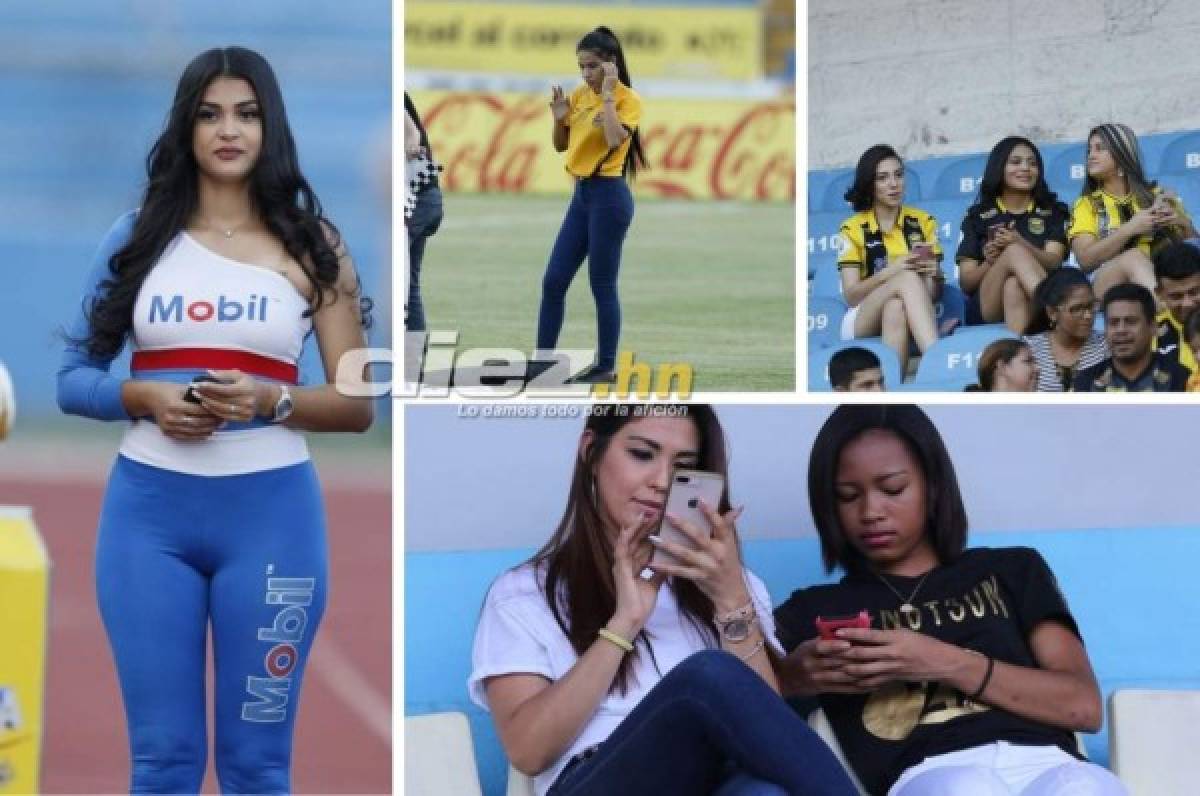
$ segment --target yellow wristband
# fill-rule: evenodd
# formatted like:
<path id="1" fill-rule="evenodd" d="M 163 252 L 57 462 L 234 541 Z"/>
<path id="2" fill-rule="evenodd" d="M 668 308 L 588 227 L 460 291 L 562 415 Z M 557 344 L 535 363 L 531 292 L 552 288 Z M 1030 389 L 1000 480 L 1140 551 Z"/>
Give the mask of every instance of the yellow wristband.
<path id="1" fill-rule="evenodd" d="M 626 652 L 632 652 L 634 648 L 632 643 L 615 633 L 605 628 L 598 629 L 598 636 L 614 644 Z"/>

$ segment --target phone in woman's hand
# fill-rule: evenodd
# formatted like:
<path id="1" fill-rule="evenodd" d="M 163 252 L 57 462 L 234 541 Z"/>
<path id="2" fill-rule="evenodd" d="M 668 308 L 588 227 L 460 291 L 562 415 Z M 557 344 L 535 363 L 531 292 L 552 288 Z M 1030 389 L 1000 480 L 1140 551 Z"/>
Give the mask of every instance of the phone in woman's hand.
<path id="1" fill-rule="evenodd" d="M 689 538 L 681 531 L 674 527 L 667 518 L 668 513 L 712 535 L 713 528 L 700 506 L 700 500 L 715 509 L 719 506 L 724 487 L 724 478 L 718 473 L 687 469 L 676 469 L 673 474 L 659 528 L 657 534 L 662 538 L 687 546 L 691 545 Z M 649 563 L 650 567 L 662 561 L 677 562 L 676 558 L 657 546 Z"/>
<path id="2" fill-rule="evenodd" d="M 183 400 L 197 404 L 201 403 L 200 397 L 195 391 L 195 385 L 199 383 L 225 383 L 223 380 L 207 374 L 203 374 L 193 378 L 191 382 L 188 386 L 183 396 Z"/>

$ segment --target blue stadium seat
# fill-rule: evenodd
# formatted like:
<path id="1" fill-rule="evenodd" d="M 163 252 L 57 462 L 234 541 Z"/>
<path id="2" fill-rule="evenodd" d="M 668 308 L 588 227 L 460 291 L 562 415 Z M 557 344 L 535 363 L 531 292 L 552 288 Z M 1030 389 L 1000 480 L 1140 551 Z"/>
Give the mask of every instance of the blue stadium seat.
<path id="1" fill-rule="evenodd" d="M 994 340 L 1016 336 L 1002 324 L 989 324 L 960 328 L 949 336 L 939 340 L 922 356 L 913 383 L 942 383 L 957 384 L 959 389 L 976 381 L 978 359 L 984 348 Z"/>
<path id="2" fill-rule="evenodd" d="M 853 183 L 854 169 L 847 169 L 832 174 L 829 180 L 823 186 L 819 202 L 814 205 L 811 191 L 809 211 L 839 211 L 848 216 L 852 210 L 844 198 L 844 194 Z M 910 204 L 918 202 L 923 195 L 921 177 L 906 165 L 905 192 L 905 202 Z"/>
<path id="3" fill-rule="evenodd" d="M 844 194 L 853 182 L 854 169 L 845 169 L 830 173 L 828 179 L 823 188 L 819 202 L 814 206 L 810 203 L 810 212 L 815 211 L 834 212 L 843 214 L 843 218 L 851 213 L 850 205 L 844 200 Z"/>
<path id="4" fill-rule="evenodd" d="M 1079 196 L 1086 176 L 1086 154 L 1084 145 L 1076 144 L 1068 147 L 1055 156 L 1046 158 L 1046 179 L 1051 189 L 1057 193 L 1059 198 L 1070 208 Z"/>
<path id="5" fill-rule="evenodd" d="M 1144 164 L 1147 169 L 1157 169 L 1156 173 L 1161 175 L 1190 173 L 1200 168 L 1200 132 L 1190 132 L 1176 136 L 1165 148 L 1159 160 L 1154 164 L 1148 163 Z"/>
<path id="6" fill-rule="evenodd" d="M 808 210 L 809 214 L 817 212 L 821 203 L 824 190 L 830 181 L 831 173 L 829 170 L 809 170 L 807 178 L 807 186 Z"/>
<path id="7" fill-rule="evenodd" d="M 945 166 L 941 168 L 930 191 L 925 194 L 932 199 L 960 199 L 969 201 L 976 196 L 987 158 L 986 154 L 975 154 L 949 160 Z"/>
<path id="8" fill-rule="evenodd" d="M 810 283 L 810 295 L 837 298 L 841 297 L 841 290 L 840 271 L 837 267 L 835 258 L 831 256 L 814 258 L 812 269 L 813 273 Z"/>
<path id="9" fill-rule="evenodd" d="M 829 212 L 809 212 L 808 217 L 808 253 L 810 257 L 822 257 L 826 255 L 834 257 L 840 252 L 841 240 L 839 232 L 842 222 L 849 217 L 849 209 L 843 211 Z"/>
<path id="10" fill-rule="evenodd" d="M 957 318 L 959 322 L 959 327 L 965 324 L 966 302 L 965 296 L 957 284 L 948 282 L 944 285 L 940 299 L 934 304 L 937 321 L 939 325 L 948 318 Z"/>
<path id="11" fill-rule="evenodd" d="M 839 298 L 818 295 L 808 297 L 807 319 L 808 347 L 810 351 L 816 348 L 827 348 L 837 345 L 840 341 L 840 327 L 847 310 L 846 304 Z"/>
<path id="12" fill-rule="evenodd" d="M 808 383 L 810 392 L 831 392 L 832 388 L 829 381 L 828 369 L 829 361 L 836 351 L 844 348 L 856 346 L 870 350 L 879 358 L 883 370 L 886 389 L 890 389 L 901 382 L 901 375 L 899 361 L 894 351 L 884 344 L 880 338 L 874 337 L 844 341 L 835 347 L 816 349 L 809 347 L 808 355 Z"/>

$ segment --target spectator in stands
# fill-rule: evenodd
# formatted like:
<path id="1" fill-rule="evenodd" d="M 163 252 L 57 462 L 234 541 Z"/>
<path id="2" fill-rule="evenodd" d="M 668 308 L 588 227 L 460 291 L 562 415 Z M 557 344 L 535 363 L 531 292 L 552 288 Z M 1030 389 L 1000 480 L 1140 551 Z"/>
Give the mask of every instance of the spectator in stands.
<path id="1" fill-rule="evenodd" d="M 1051 272 L 1060 266 L 1067 253 L 1066 230 L 1069 219 L 1068 209 L 1049 188 L 1045 180 L 1043 160 L 1037 147 L 1026 137 L 1010 136 L 1000 141 L 989 154 L 975 204 L 969 208 L 961 224 L 962 239 L 956 254 L 959 271 L 959 286 L 968 295 L 967 324 L 1004 322 L 1015 334 L 1023 332 L 1031 316 L 1033 296 L 1037 285 Z"/>
<path id="2" fill-rule="evenodd" d="M 581 38 L 575 50 L 583 83 L 567 95 L 560 86 L 553 86 L 549 106 L 553 117 L 552 142 L 556 152 L 565 153 L 565 170 L 574 180 L 574 193 L 551 252 L 543 280 L 537 328 L 537 350 L 548 351 L 555 349 L 564 319 L 566 292 L 586 256 L 589 267 L 589 280 L 596 307 L 598 346 L 596 362 L 570 379 L 573 383 L 604 383 L 613 382 L 622 314 L 616 287 L 623 243 L 634 216 L 634 201 L 625 177 L 632 179 L 647 164 L 639 131 L 643 102 L 635 92 L 620 42 L 608 27 L 598 27 Z M 536 360 L 530 377 L 551 364 L 544 360 Z"/>
<path id="3" fill-rule="evenodd" d="M 1105 336 L 1111 354 L 1110 358 L 1079 372 L 1075 382 L 1075 390 L 1081 392 L 1178 392 L 1184 390 L 1190 374 L 1178 361 L 1177 357 L 1159 355 L 1155 349 L 1154 296 L 1148 289 L 1132 282 L 1114 285 L 1104 296 Z"/>
<path id="4" fill-rule="evenodd" d="M 906 371 L 911 339 L 923 354 L 939 338 L 934 304 L 945 280 L 939 265 L 943 254 L 937 236 L 937 223 L 930 214 L 903 204 L 905 166 L 896 151 L 886 144 L 869 148 L 858 160 L 854 181 L 844 196 L 856 212 L 841 225 L 840 233 L 844 244 L 838 262 L 844 299 L 849 307 L 842 324 L 842 340 L 881 335 L 885 344 L 897 352 L 902 374 Z"/>
<path id="5" fill-rule="evenodd" d="M 1192 372 L 1197 372 L 1197 361 L 1183 333 L 1184 321 L 1193 310 L 1200 306 L 1200 249 L 1191 243 L 1182 242 L 1169 244 L 1153 256 L 1155 277 L 1157 281 L 1156 293 L 1159 303 L 1164 308 L 1157 314 L 1157 349 L 1160 354 L 1178 357 L 1179 363 Z"/>
<path id="6" fill-rule="evenodd" d="M 1023 341 L 1013 338 L 1004 338 L 990 342 L 979 356 L 977 369 L 979 381 L 978 386 L 980 391 L 989 392 L 1031 392 L 1036 390 L 1038 369 L 1029 345 Z"/>
<path id="7" fill-rule="evenodd" d="M 1090 130 L 1087 141 L 1087 174 L 1080 198 L 1075 201 L 1068 239 L 1078 262 L 1085 272 L 1094 273 L 1095 293 L 1102 296 L 1115 284 L 1133 282 L 1152 290 L 1156 287 L 1151 255 L 1170 242 L 1198 235 L 1181 202 L 1145 176 L 1136 137 L 1130 128 L 1121 124 L 1104 124 Z"/>
<path id="8" fill-rule="evenodd" d="M 846 573 L 838 583 L 799 589 L 775 611 L 777 633 L 789 655 L 779 669 L 784 695 L 817 696 L 851 766 L 869 793 L 902 796 L 1004 794 L 1117 796 L 1128 792 L 1108 770 L 1080 760 L 1073 732 L 1098 730 L 1104 718 L 1100 692 L 1075 620 L 1046 561 L 1031 548 L 967 548 L 967 518 L 952 463 L 936 427 L 916 405 L 859 405 L 836 408 L 815 438 L 808 471 L 808 493 L 827 571 L 840 566 Z M 829 640 L 818 638 L 816 618 L 852 616 L 864 611 L 870 615 L 871 628 L 842 628 Z"/>
<path id="9" fill-rule="evenodd" d="M 886 390 L 884 377 L 880 361 L 874 352 L 858 346 L 851 346 L 838 350 L 829 360 L 829 378 L 834 391 L 845 392 L 882 392 Z"/>
<path id="10" fill-rule="evenodd" d="M 1076 373 L 1108 358 L 1109 352 L 1103 333 L 1093 328 L 1097 307 L 1091 283 L 1083 272 L 1073 267 L 1062 267 L 1049 274 L 1035 291 L 1033 316 L 1025 331 L 1024 340 L 1029 344 L 1038 369 L 1037 390 L 1044 392 L 1073 391 Z"/>
<path id="11" fill-rule="evenodd" d="M 741 510 L 731 510 L 726 487 L 716 507 L 702 506 L 713 534 L 663 511 L 676 468 L 695 468 L 727 476 L 726 439 L 710 406 L 695 404 L 685 407 L 639 407 L 634 413 L 591 412 L 579 442 L 565 514 L 553 536 L 533 558 L 501 575 L 489 589 L 477 627 L 469 689 L 472 700 L 491 712 L 506 754 L 518 769 L 533 777 L 536 793 L 645 795 L 684 794 L 805 794 L 850 795 L 854 791 L 841 765 L 800 716 L 780 698 L 771 659 L 777 652 L 768 593 L 760 580 L 743 568 L 735 521 Z M 674 544 L 667 532 L 649 535 L 662 521 L 668 523 L 692 544 Z M 670 556 L 651 564 L 656 547 Z"/>
<path id="12" fill-rule="evenodd" d="M 426 331 L 426 320 L 420 289 L 420 273 L 427 239 L 436 233 L 443 219 L 443 203 L 438 177 L 441 167 L 436 163 L 428 137 L 416 108 L 407 92 L 405 92 L 405 120 L 406 188 L 405 223 L 408 239 L 408 257 L 409 279 L 405 321 L 405 331 Z"/>
<path id="13" fill-rule="evenodd" d="M 1196 359 L 1200 362 L 1200 308 L 1196 308 L 1188 315 L 1183 328 L 1183 334 Z M 1200 368 L 1193 372 L 1187 383 L 1186 388 L 1187 392 L 1200 392 Z"/>

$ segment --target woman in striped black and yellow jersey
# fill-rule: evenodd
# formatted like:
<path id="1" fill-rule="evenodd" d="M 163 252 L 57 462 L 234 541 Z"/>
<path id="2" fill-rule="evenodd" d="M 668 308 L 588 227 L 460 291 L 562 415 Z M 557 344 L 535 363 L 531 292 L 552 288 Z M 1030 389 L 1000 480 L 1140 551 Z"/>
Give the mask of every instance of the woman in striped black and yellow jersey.
<path id="1" fill-rule="evenodd" d="M 1181 202 L 1145 176 L 1136 136 L 1128 126 L 1121 124 L 1102 124 L 1088 132 L 1086 177 L 1080 198 L 1075 202 L 1068 238 L 1078 263 L 1085 272 L 1092 273 L 1096 297 L 1102 297 L 1111 286 L 1126 282 L 1135 282 L 1154 292 L 1156 283 L 1151 256 L 1161 245 L 1198 235 Z"/>
<path id="2" fill-rule="evenodd" d="M 937 340 L 938 332 L 933 303 L 940 293 L 943 277 L 940 268 L 942 252 L 937 236 L 937 223 L 929 213 L 904 205 L 904 164 L 892 146 L 876 145 L 867 150 L 858 160 L 854 182 L 844 196 L 856 212 L 841 225 L 843 249 L 838 261 L 844 298 L 850 309 L 842 322 L 842 340 L 881 335 L 885 344 L 897 352 L 903 373 L 907 365 L 910 337 L 923 354 Z"/>
<path id="3" fill-rule="evenodd" d="M 646 166 L 638 132 L 643 102 L 634 91 L 619 41 L 609 28 L 598 27 L 581 38 L 576 49 L 579 66 L 584 83 L 566 96 L 560 86 L 553 86 L 550 106 L 553 116 L 552 142 L 557 152 L 566 152 L 565 169 L 575 180 L 573 196 L 553 248 L 543 280 L 536 344 L 540 352 L 555 349 L 563 322 L 566 293 L 585 256 L 589 262 L 589 279 L 597 314 L 598 349 L 595 362 L 570 380 L 577 383 L 600 383 L 613 381 L 621 319 L 617 283 L 622 244 L 633 217 L 634 203 L 625 176 L 634 177 L 639 166 Z"/>

